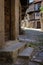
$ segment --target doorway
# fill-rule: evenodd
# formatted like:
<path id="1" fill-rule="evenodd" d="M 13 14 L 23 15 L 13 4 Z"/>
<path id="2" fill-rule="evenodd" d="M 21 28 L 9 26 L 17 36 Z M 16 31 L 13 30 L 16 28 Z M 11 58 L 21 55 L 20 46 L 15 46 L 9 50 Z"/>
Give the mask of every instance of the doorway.
<path id="1" fill-rule="evenodd" d="M 4 3 L 4 7 L 5 15 L 4 13 L 5 17 L 5 41 L 11 40 L 11 0 L 5 0 Z"/>
<path id="2" fill-rule="evenodd" d="M 39 20 L 37 23 L 37 28 L 41 28 L 41 25 Z"/>

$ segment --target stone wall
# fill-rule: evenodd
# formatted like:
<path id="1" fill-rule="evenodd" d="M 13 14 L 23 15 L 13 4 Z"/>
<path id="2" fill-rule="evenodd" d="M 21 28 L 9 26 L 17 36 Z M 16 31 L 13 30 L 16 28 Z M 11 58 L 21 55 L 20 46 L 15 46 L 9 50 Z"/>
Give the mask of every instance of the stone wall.
<path id="1" fill-rule="evenodd" d="M 42 0 L 41 6 L 43 6 L 43 2 Z"/>
<path id="2" fill-rule="evenodd" d="M 12 39 L 16 39 L 19 34 L 19 0 L 11 0 L 11 37 Z"/>
<path id="3" fill-rule="evenodd" d="M 40 18 L 41 25 L 41 29 L 43 32 L 43 12 L 40 12 L 42 15 Z M 43 7 L 43 2 L 42 0 L 41 6 Z"/>
<path id="4" fill-rule="evenodd" d="M 35 28 L 34 23 L 34 21 L 30 21 L 29 23 L 28 21 L 28 27 L 31 28 Z"/>
<path id="5" fill-rule="evenodd" d="M 1 48 L 4 44 L 4 0 L 0 0 L 0 46 Z"/>
<path id="6" fill-rule="evenodd" d="M 17 38 L 19 34 L 19 0 L 15 0 L 15 32 L 14 30 L 15 34 L 15 38 Z"/>
<path id="7" fill-rule="evenodd" d="M 11 0 L 11 39 L 15 39 L 15 0 Z"/>

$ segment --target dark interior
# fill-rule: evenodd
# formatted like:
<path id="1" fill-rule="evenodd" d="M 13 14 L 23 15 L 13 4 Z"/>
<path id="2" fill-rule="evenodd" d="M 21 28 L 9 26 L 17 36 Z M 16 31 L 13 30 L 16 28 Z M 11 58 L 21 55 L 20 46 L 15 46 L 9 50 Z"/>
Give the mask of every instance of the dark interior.
<path id="1" fill-rule="evenodd" d="M 27 4 L 27 0 L 20 0 L 22 6 L 26 6 Z"/>

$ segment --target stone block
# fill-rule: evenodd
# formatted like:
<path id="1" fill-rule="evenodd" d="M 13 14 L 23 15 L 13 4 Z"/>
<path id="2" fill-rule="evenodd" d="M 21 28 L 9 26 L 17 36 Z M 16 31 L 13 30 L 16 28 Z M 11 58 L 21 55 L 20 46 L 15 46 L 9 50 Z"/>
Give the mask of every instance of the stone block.
<path id="1" fill-rule="evenodd" d="M 28 65 L 41 65 L 39 63 L 33 62 L 29 62 Z"/>
<path id="2" fill-rule="evenodd" d="M 40 51 L 36 52 L 36 53 L 31 60 L 31 61 L 36 62 L 43 64 L 43 51 Z"/>
<path id="3" fill-rule="evenodd" d="M 4 48 L 0 49 L 0 64 L 1 62 L 8 62 L 9 63 L 15 62 L 17 59 L 18 54 L 25 48 L 26 43 L 16 42 L 15 41 L 12 41 L 8 43 L 7 41 L 8 44 L 6 44 L 6 46 Z M 11 44 L 10 44 L 11 43 Z"/>
<path id="4" fill-rule="evenodd" d="M 19 54 L 20 57 L 26 57 L 31 58 L 32 53 L 34 50 L 34 48 L 29 47 L 25 49 L 20 53 Z"/>

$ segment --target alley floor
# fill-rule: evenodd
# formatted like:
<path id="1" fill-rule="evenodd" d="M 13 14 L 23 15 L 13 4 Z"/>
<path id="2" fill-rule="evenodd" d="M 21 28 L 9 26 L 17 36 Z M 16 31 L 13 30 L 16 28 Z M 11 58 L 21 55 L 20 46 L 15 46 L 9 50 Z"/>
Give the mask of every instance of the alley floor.
<path id="1" fill-rule="evenodd" d="M 40 29 L 28 28 L 26 28 L 26 27 L 21 29 L 24 31 L 24 35 L 19 36 L 19 39 L 24 41 L 25 40 L 29 42 L 38 43 L 43 43 L 43 31 Z"/>
<path id="2" fill-rule="evenodd" d="M 2 62 L 2 63 L 0 63 L 0 65 L 43 65 L 43 31 L 41 31 L 40 29 L 37 30 L 37 29 L 30 29 L 29 28 L 27 29 L 27 28 L 23 29 L 24 30 L 24 35 L 21 35 L 17 38 L 19 40 L 16 42 L 15 41 L 11 41 L 9 43 L 11 43 L 11 45 L 9 44 L 6 45 L 6 47 L 3 49 L 0 50 L 1 53 L 1 50 L 2 50 L 2 52 L 5 50 L 5 52 L 8 52 L 8 56 L 7 57 L 12 57 L 9 55 L 9 52 L 10 52 L 10 54 L 12 54 L 12 50 L 15 53 L 13 54 L 14 61 L 16 59 L 16 61 L 15 62 L 12 62 L 12 60 L 8 60 L 12 58 L 9 58 L 7 59 L 8 62 L 5 62 L 5 63 Z M 31 53 L 31 51 L 29 51 L 31 49 L 32 50 L 31 48 L 34 48 L 34 51 L 32 51 L 32 53 Z M 28 47 L 30 47 L 30 49 L 29 49 L 25 51 L 25 49 L 27 49 Z M 29 52 L 31 56 L 28 57 L 29 54 Z M 17 59 L 15 58 L 17 54 Z M 19 52 L 21 56 L 19 56 Z M 6 53 L 4 54 L 6 56 Z M 16 44 L 14 44 L 15 42 Z M 3 59 L 5 59 L 4 57 Z M 25 55 L 23 56 L 23 55 Z M 23 39 L 24 39 L 24 40 Z M 8 42 L 7 42 L 8 43 Z M 6 51 L 7 50 L 7 51 Z M 3 54 L 3 53 L 2 53 Z M 27 54 L 28 53 L 28 54 Z M 32 55 L 31 54 L 32 54 Z M 27 56 L 26 55 L 27 55 Z M 9 63 L 10 62 L 10 63 Z"/>

